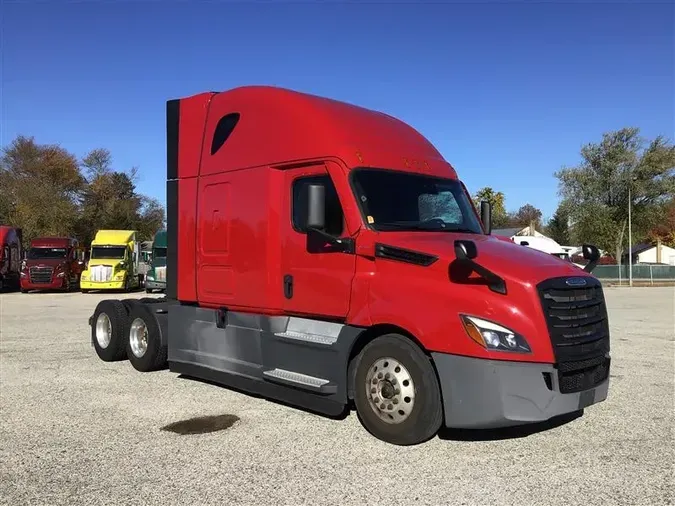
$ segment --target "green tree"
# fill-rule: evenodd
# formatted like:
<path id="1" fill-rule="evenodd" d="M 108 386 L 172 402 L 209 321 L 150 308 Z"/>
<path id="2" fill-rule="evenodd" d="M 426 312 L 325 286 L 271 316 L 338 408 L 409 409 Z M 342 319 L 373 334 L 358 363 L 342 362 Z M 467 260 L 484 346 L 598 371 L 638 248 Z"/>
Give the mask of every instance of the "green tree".
<path id="1" fill-rule="evenodd" d="M 657 220 L 657 224 L 650 229 L 647 235 L 648 240 L 652 243 L 656 243 L 658 239 L 665 245 L 675 248 L 675 197 L 663 206 Z"/>
<path id="2" fill-rule="evenodd" d="M 547 224 L 546 230 L 546 234 L 559 244 L 564 245 L 568 245 L 570 242 L 569 225 L 569 213 L 564 204 L 560 204 Z"/>
<path id="3" fill-rule="evenodd" d="M 58 145 L 43 145 L 36 143 L 33 137 L 18 136 L 12 143 L 3 149 L 0 159 L 0 222 L 23 228 L 25 240 L 44 235 L 68 235 L 72 230 L 78 218 L 78 197 L 86 182 L 80 173 L 76 157 Z"/>
<path id="4" fill-rule="evenodd" d="M 512 225 L 525 227 L 533 223 L 536 229 L 540 229 L 541 225 L 542 211 L 528 203 L 519 208 L 517 212 L 510 216 L 509 220 Z"/>
<path id="5" fill-rule="evenodd" d="M 141 240 L 151 239 L 155 232 L 164 227 L 165 213 L 161 204 L 156 200 L 138 193 L 135 183 L 138 176 L 138 168 L 127 171 L 115 171 L 112 167 L 112 154 L 106 149 L 95 149 L 85 156 L 79 164 L 75 156 L 59 146 L 38 144 L 32 137 L 20 136 L 3 149 L 0 158 L 0 223 L 21 227 L 27 240 L 44 235 L 74 236 L 86 244 L 92 240 L 96 231 L 104 228 L 137 230 Z"/>
<path id="6" fill-rule="evenodd" d="M 675 147 L 660 136 L 649 142 L 640 136 L 638 128 L 624 128 L 603 134 L 601 142 L 584 145 L 581 150 L 581 163 L 576 166 L 563 168 L 555 174 L 559 181 L 559 193 L 570 205 L 570 215 L 574 221 L 573 236 L 575 241 L 593 243 L 606 250 L 615 251 L 618 259 L 626 244 L 629 192 L 632 211 L 633 238 L 645 237 L 649 229 L 654 226 L 664 202 L 675 196 Z"/>
<path id="7" fill-rule="evenodd" d="M 503 192 L 496 192 L 490 187 L 484 187 L 477 191 L 473 199 L 476 206 L 480 211 L 480 202 L 485 201 L 490 202 L 492 209 L 492 226 L 496 228 L 507 226 L 508 217 L 505 206 L 505 197 Z"/>
<path id="8" fill-rule="evenodd" d="M 133 168 L 126 172 L 113 170 L 112 165 L 112 156 L 108 150 L 99 148 L 92 151 L 83 158 L 82 165 L 88 176 L 88 184 L 82 193 L 81 202 L 81 218 L 78 224 L 78 235 L 86 242 L 90 242 L 98 229 L 121 229 L 138 230 L 140 240 L 151 240 L 155 232 L 164 227 L 165 215 L 163 207 L 156 200 L 140 194 L 136 190 L 135 182 L 138 176 L 138 168 Z"/>

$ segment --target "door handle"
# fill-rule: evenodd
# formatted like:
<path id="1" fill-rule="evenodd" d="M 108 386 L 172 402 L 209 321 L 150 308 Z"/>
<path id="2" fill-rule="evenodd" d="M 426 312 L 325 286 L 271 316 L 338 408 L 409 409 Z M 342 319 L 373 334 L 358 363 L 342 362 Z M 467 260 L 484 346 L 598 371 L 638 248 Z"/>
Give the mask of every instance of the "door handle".
<path id="1" fill-rule="evenodd" d="M 293 296 L 293 276 L 291 275 L 285 275 L 283 281 L 284 295 L 287 299 L 291 299 Z"/>

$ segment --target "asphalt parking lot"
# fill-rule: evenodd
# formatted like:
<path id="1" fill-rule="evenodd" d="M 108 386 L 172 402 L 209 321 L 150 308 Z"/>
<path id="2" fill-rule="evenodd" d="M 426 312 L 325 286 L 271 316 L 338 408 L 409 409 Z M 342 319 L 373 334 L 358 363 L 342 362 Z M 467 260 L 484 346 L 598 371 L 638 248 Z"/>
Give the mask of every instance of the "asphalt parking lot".
<path id="1" fill-rule="evenodd" d="M 674 504 L 674 411 L 675 288 L 606 288 L 612 334 L 613 370 L 609 398 L 569 423 L 531 434 L 520 432 L 466 434 L 452 431 L 416 447 L 392 447 L 373 438 L 360 425 L 354 414 L 339 422 L 204 383 L 183 379 L 167 371 L 139 374 L 127 362 L 101 363 L 90 344 L 87 320 L 99 300 L 112 296 L 95 294 L 0 294 L 0 504 L 15 505 L 99 504 L 226 505 L 286 504 L 376 505 L 592 505 L 653 505 Z M 164 429 L 173 424 L 205 415 L 232 415 L 229 428 L 207 433 L 184 433 L 199 428 L 192 424 L 175 432 Z"/>

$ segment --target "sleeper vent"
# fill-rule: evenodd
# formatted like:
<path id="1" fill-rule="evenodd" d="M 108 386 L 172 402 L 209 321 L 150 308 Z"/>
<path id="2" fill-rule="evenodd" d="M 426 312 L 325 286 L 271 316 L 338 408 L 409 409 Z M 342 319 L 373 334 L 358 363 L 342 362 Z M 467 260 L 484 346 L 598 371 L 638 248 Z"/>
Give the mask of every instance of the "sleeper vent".
<path id="1" fill-rule="evenodd" d="M 211 150 L 211 155 L 213 155 L 224 145 L 236 126 L 240 118 L 240 113 L 231 113 L 222 117 L 219 121 L 215 129 L 212 141 Z"/>
<path id="2" fill-rule="evenodd" d="M 437 256 L 387 245 L 377 243 L 375 246 L 375 253 L 376 257 L 423 266 L 429 266 L 438 260 Z"/>

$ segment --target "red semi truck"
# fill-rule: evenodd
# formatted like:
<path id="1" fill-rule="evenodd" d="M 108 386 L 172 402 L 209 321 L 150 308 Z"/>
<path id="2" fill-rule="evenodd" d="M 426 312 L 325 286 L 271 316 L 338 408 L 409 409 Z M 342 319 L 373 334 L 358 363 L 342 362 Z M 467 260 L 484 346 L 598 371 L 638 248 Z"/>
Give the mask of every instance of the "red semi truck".
<path id="1" fill-rule="evenodd" d="M 19 279 L 23 252 L 22 237 L 22 228 L 0 225 L 0 292 L 9 289 L 18 289 L 20 284 Z"/>
<path id="2" fill-rule="evenodd" d="M 29 248 L 26 253 L 26 258 L 21 273 L 21 289 L 23 293 L 33 290 L 61 290 L 70 291 L 73 287 L 78 288 L 80 276 L 85 267 L 84 252 L 76 239 L 64 237 L 43 237 L 31 240 Z"/>
<path id="3" fill-rule="evenodd" d="M 341 102 L 274 87 L 256 86 L 196 95 L 167 102 L 167 298 L 100 302 L 90 319 L 92 344 L 102 361 L 129 359 L 136 370 L 147 371 L 167 367 L 177 373 L 210 381 L 333 416 L 345 415 L 354 407 L 363 426 L 377 438 L 399 445 L 420 443 L 434 436 L 441 426 L 460 428 L 494 428 L 544 421 L 603 401 L 608 396 L 610 353 L 608 319 L 602 286 L 590 273 L 598 259 L 597 247 L 584 246 L 589 263 L 585 272 L 556 257 L 490 236 L 490 204 L 482 202 L 480 218 L 455 170 L 426 138 L 408 125 L 388 115 Z"/>

